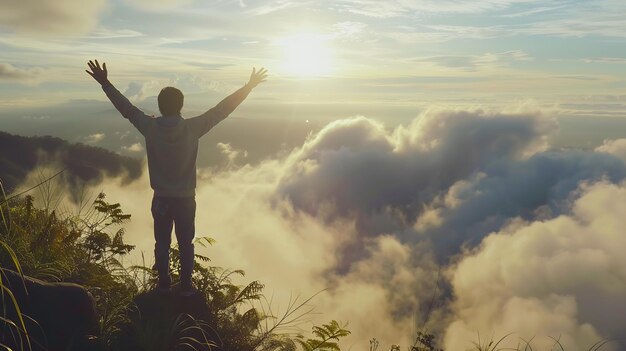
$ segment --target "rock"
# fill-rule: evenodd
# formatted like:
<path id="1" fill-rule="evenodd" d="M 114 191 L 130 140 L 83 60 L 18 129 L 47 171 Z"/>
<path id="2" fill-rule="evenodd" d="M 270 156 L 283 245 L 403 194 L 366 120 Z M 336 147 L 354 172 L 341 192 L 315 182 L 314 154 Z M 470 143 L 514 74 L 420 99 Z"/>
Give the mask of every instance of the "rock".
<path id="1" fill-rule="evenodd" d="M 121 350 L 134 351 L 152 351 L 187 350 L 218 350 L 219 338 L 212 327 L 214 323 L 205 297 L 199 292 L 191 296 L 185 297 L 179 295 L 177 289 L 166 293 L 155 290 L 142 293 L 134 299 L 135 307 L 130 314 L 131 328 L 125 331 L 120 346 Z M 187 342 L 191 347 L 183 346 Z"/>
<path id="2" fill-rule="evenodd" d="M 16 271 L 0 268 L 2 284 L 10 290 L 14 296 L 25 320 L 26 328 L 30 336 L 31 350 L 46 350 L 50 351 L 65 350 L 94 350 L 92 345 L 98 330 L 98 322 L 93 297 L 85 288 L 79 285 L 70 283 L 49 283 L 33 278 L 24 276 L 24 280 Z M 0 341 L 6 346 L 19 350 L 29 350 L 23 333 L 17 333 L 5 323 L 0 331 Z M 6 317 L 20 327 L 19 320 L 10 297 L 5 293 L 0 302 L 6 310 Z"/>

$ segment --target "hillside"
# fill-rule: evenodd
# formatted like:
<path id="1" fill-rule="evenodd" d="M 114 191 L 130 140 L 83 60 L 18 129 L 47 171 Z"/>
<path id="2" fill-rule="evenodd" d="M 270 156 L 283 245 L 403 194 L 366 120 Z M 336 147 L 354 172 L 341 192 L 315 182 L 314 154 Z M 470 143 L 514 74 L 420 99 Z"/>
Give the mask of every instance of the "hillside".
<path id="1" fill-rule="evenodd" d="M 25 178 L 29 173 L 39 167 L 54 166 L 65 171 L 62 176 L 68 185 L 73 186 L 85 183 L 93 184 L 102 181 L 104 176 L 121 176 L 124 181 L 128 182 L 138 178 L 142 172 L 142 160 L 120 155 L 104 149 L 78 143 L 73 144 L 59 138 L 48 136 L 39 136 L 27 137 L 15 135 L 0 131 L 0 180 L 6 192 L 11 193 Z"/>

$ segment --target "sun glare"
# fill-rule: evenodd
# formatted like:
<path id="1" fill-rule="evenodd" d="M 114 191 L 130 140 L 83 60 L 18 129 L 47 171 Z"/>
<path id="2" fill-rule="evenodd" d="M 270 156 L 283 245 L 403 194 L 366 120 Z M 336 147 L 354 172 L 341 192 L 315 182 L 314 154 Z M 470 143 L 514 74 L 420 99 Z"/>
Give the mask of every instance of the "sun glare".
<path id="1" fill-rule="evenodd" d="M 328 39 L 321 35 L 317 34 L 306 33 L 291 36 L 277 41 L 278 45 L 282 46 L 284 50 L 284 55 L 282 59 L 281 70 L 286 74 L 298 76 L 319 76 L 329 74 L 332 69 L 332 64 L 331 51 L 327 45 Z"/>

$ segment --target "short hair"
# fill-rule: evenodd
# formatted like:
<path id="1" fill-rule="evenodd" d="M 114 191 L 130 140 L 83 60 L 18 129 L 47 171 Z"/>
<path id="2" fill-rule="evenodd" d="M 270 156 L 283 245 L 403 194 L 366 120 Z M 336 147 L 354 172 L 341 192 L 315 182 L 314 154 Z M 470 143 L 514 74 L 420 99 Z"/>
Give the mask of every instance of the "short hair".
<path id="1" fill-rule="evenodd" d="M 184 97 L 181 91 L 177 88 L 168 86 L 161 90 L 158 96 L 158 106 L 160 111 L 163 116 L 170 115 L 180 115 L 181 110 L 183 105 Z"/>

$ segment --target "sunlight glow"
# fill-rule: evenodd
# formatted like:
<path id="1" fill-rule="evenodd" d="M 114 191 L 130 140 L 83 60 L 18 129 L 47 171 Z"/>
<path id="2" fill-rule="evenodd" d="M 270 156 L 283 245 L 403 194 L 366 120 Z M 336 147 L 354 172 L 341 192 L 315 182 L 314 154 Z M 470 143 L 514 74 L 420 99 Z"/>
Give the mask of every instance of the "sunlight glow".
<path id="1" fill-rule="evenodd" d="M 332 71 L 332 59 L 331 50 L 327 44 L 329 39 L 322 35 L 310 33 L 302 33 L 278 40 L 276 43 L 284 48 L 284 54 L 281 65 L 281 71 L 289 75 L 313 77 L 328 74 Z"/>

